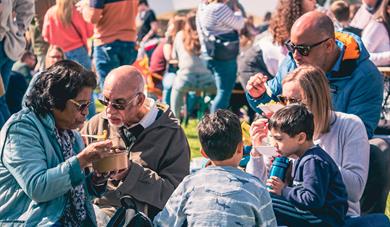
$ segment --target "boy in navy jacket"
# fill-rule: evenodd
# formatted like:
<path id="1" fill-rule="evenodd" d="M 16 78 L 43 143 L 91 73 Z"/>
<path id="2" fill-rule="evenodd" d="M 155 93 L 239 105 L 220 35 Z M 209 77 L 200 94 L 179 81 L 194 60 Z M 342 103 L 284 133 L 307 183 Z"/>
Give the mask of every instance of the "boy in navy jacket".
<path id="1" fill-rule="evenodd" d="M 347 193 L 340 173 L 337 166 L 329 155 L 322 149 L 318 146 L 314 146 L 313 139 L 314 125 L 313 116 L 309 110 L 304 106 L 299 104 L 295 104 L 286 107 L 278 111 L 273 115 L 268 124 L 269 129 L 273 138 L 274 144 L 280 154 L 287 157 L 294 156 L 298 157 L 293 166 L 292 175 L 293 181 L 291 186 L 288 186 L 277 177 L 271 177 L 266 181 L 272 196 L 273 206 L 277 220 L 278 225 L 297 226 L 340 226 L 344 224 L 344 218 L 348 209 L 347 198 Z"/>

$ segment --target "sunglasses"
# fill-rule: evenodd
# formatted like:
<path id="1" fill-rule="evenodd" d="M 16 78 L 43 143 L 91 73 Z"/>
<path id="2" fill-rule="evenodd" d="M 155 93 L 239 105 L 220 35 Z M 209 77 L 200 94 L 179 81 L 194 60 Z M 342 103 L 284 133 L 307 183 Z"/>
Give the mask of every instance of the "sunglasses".
<path id="1" fill-rule="evenodd" d="M 91 103 L 90 101 L 81 104 L 73 99 L 69 99 L 69 101 L 73 103 L 76 107 L 78 111 L 83 112 L 88 108 Z"/>
<path id="2" fill-rule="evenodd" d="M 329 37 L 317 43 L 310 45 L 296 45 L 289 40 L 285 42 L 285 45 L 289 52 L 294 53 L 296 49 L 302 56 L 308 56 L 310 53 L 311 49 L 325 42 L 331 38 Z"/>
<path id="3" fill-rule="evenodd" d="M 127 102 L 126 99 L 119 99 L 115 101 L 110 101 L 104 97 L 98 98 L 99 102 L 103 105 L 107 107 L 107 106 L 111 105 L 114 109 L 119 110 L 125 110 L 127 107 L 140 93 L 136 93 L 132 98 L 131 96 Z M 124 103 L 121 103 L 122 102 Z"/>
<path id="4" fill-rule="evenodd" d="M 289 98 L 287 97 L 282 95 L 278 95 L 277 97 L 279 101 L 281 104 L 287 106 L 285 105 L 296 103 L 301 103 L 301 100 L 299 99 L 293 98 Z"/>

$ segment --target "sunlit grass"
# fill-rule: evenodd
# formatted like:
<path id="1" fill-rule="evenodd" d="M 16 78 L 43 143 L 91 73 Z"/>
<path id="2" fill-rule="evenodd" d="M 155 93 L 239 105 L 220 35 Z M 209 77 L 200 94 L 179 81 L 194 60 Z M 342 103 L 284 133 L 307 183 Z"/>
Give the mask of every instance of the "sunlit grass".
<path id="1" fill-rule="evenodd" d="M 198 123 L 198 121 L 194 119 L 190 119 L 188 125 L 186 126 L 182 126 L 184 130 L 188 140 L 190 146 L 191 152 L 191 158 L 201 157 L 200 150 L 200 143 L 198 138 L 197 131 L 196 127 Z"/>

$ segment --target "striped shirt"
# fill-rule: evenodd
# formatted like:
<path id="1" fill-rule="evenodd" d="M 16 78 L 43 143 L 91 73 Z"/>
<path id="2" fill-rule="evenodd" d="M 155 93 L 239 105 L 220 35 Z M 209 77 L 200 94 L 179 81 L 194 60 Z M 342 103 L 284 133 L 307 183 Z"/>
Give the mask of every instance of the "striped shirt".
<path id="1" fill-rule="evenodd" d="M 155 226 L 182 226 L 186 221 L 189 226 L 276 226 L 276 221 L 273 210 L 270 196 L 264 185 L 259 180 L 259 179 L 236 168 L 227 166 L 212 166 L 200 170 L 194 174 L 187 176 L 170 197 L 164 209 L 155 217 L 154 222 Z"/>
<path id="2" fill-rule="evenodd" d="M 220 3 L 211 3 L 200 7 L 201 9 L 197 15 L 202 31 L 208 36 L 211 35 L 218 35 L 230 32 L 234 30 L 239 30 L 244 27 L 245 21 L 240 12 L 234 13 L 226 4 Z"/>

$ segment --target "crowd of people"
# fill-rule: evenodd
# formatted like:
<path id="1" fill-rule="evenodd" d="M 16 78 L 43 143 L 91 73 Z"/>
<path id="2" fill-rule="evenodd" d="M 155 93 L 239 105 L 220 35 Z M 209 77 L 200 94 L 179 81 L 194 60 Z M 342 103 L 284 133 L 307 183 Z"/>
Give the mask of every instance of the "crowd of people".
<path id="1" fill-rule="evenodd" d="M 146 0 L 55 0 L 1 0 L 0 8 L 0 224 L 30 226 L 109 226 L 126 225 L 140 215 L 149 226 L 309 226 L 389 226 L 390 222 L 384 214 L 390 187 L 390 146 L 386 137 L 378 138 L 376 130 L 383 111 L 383 100 L 386 84 L 379 67 L 390 66 L 390 0 L 364 0 L 360 6 L 341 0 L 332 1 L 329 8 L 322 7 L 314 0 L 278 0 L 275 11 L 267 14 L 261 26 L 255 26 L 253 17 L 247 14 L 238 0 L 200 0 L 198 8 L 174 15 L 168 22 L 165 30 Z M 209 161 L 200 170 L 192 168 L 190 146 L 180 122 L 194 109 L 191 103 L 198 95 L 211 100 L 197 127 L 202 156 Z M 92 163 L 113 155 L 113 150 L 126 149 L 128 156 L 128 168 L 102 173 L 92 167 Z M 272 175 L 275 159 L 288 157 L 285 177 Z M 241 122 L 250 120 L 250 144 L 244 144 Z M 270 113 L 264 113 L 261 107 L 277 102 L 280 109 Z M 134 203 L 134 209 L 123 210 L 125 197 Z M 273 146 L 277 156 L 263 153 L 264 146 Z M 103 111 L 96 114 L 95 101 L 103 105 Z M 249 157 L 249 163 L 242 164 L 243 156 Z M 138 64 L 146 59 L 147 65 L 143 68 Z M 104 134 L 104 140 L 95 139 Z"/>

